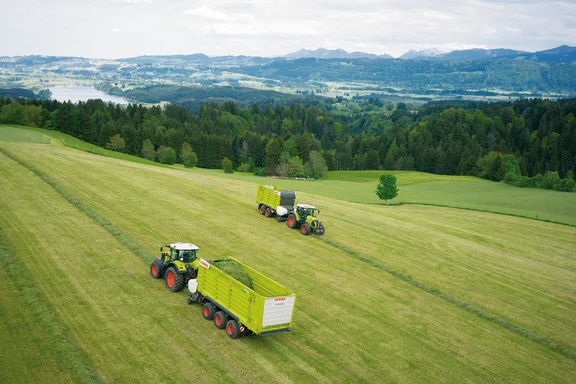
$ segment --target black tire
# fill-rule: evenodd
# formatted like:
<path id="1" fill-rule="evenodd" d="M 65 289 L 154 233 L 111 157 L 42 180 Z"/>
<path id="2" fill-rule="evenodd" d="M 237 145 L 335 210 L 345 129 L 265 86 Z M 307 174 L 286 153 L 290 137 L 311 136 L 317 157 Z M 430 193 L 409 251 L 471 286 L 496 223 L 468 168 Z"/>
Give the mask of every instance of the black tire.
<path id="1" fill-rule="evenodd" d="M 304 223 L 300 228 L 300 232 L 304 235 L 309 235 L 311 230 L 310 225 L 308 223 Z"/>
<path id="2" fill-rule="evenodd" d="M 217 311 L 214 315 L 214 324 L 216 328 L 220 329 L 224 329 L 230 319 L 228 315 L 223 311 Z"/>
<path id="3" fill-rule="evenodd" d="M 165 266 L 161 258 L 157 258 L 155 259 L 154 259 L 150 266 L 150 273 L 152 277 L 156 279 L 160 279 L 163 278 L 164 274 Z"/>
<path id="4" fill-rule="evenodd" d="M 203 317 L 207 320 L 213 320 L 216 312 L 216 308 L 215 307 L 211 302 L 208 302 L 203 305 L 202 312 Z"/>
<path id="5" fill-rule="evenodd" d="M 292 229 L 297 228 L 297 222 L 296 217 L 294 214 L 290 214 L 288 217 L 287 222 L 288 227 Z"/>
<path id="6" fill-rule="evenodd" d="M 177 268 L 173 265 L 168 267 L 165 276 L 165 283 L 168 290 L 172 292 L 178 292 L 182 290 L 184 285 L 184 278 L 183 274 L 179 272 Z"/>
<path id="7" fill-rule="evenodd" d="M 263 205 L 260 205 L 258 209 L 260 214 L 263 215 L 265 214 L 265 209 L 267 208 Z"/>
<path id="8" fill-rule="evenodd" d="M 268 218 L 272 217 L 273 214 L 271 209 L 270 208 L 266 208 L 265 212 L 265 216 Z"/>
<path id="9" fill-rule="evenodd" d="M 316 234 L 319 235 L 323 235 L 325 232 L 325 228 L 323 224 L 321 223 L 320 223 L 316 231 Z"/>
<path id="10" fill-rule="evenodd" d="M 232 319 L 233 320 L 229 320 L 226 324 L 226 332 L 228 337 L 232 339 L 236 339 L 241 336 L 240 327 L 236 320 Z"/>

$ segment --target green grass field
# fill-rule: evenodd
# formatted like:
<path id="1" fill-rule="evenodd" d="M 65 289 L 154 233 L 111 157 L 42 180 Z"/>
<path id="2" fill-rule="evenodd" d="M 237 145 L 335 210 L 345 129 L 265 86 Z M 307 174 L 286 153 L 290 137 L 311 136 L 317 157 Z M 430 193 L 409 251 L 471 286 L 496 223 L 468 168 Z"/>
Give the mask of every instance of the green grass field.
<path id="1" fill-rule="evenodd" d="M 477 211 L 420 205 L 386 206 L 351 202 L 341 196 L 369 188 L 369 175 L 330 175 L 332 179 L 315 182 L 269 181 L 296 184 L 300 199 L 320 206 L 327 233 L 324 237 L 304 237 L 284 224 L 258 215 L 254 199 L 259 178 L 235 174 L 230 177 L 215 171 L 161 167 L 92 154 L 61 145 L 61 139 L 39 145 L 34 137 L 20 135 L 20 142 L 4 140 L 6 128 L 0 128 L 0 317 L 1 352 L 0 382 L 277 382 L 288 383 L 313 382 L 573 382 L 576 374 L 576 227 Z M 298 294 L 293 332 L 260 338 L 232 340 L 201 317 L 199 305 L 187 306 L 185 293 L 173 294 L 149 276 L 148 267 L 159 246 L 176 240 L 197 243 L 204 258 L 234 256 Z M 430 194 L 437 184 L 455 184 L 452 205 L 466 204 L 466 186 L 508 187 L 475 179 L 442 179 L 429 183 L 423 174 L 397 175 L 402 189 L 427 187 Z M 560 194 L 556 201 L 547 194 L 531 194 L 534 204 L 545 206 L 551 198 L 560 208 L 570 194 Z M 490 206 L 508 207 L 518 189 L 502 188 L 501 202 L 482 201 Z M 562 214 L 549 207 L 541 210 L 558 219 Z"/>

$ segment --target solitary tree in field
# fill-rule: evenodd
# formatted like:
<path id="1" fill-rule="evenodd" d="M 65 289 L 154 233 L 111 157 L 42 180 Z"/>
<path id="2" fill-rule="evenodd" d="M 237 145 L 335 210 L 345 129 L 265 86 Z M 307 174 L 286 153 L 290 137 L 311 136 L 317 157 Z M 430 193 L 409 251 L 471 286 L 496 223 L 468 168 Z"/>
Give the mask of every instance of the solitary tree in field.
<path id="1" fill-rule="evenodd" d="M 379 198 L 385 200 L 386 205 L 388 199 L 392 199 L 396 197 L 398 193 L 398 190 L 396 186 L 396 177 L 392 175 L 382 174 L 380 177 L 380 181 L 378 187 L 377 185 L 376 193 Z"/>

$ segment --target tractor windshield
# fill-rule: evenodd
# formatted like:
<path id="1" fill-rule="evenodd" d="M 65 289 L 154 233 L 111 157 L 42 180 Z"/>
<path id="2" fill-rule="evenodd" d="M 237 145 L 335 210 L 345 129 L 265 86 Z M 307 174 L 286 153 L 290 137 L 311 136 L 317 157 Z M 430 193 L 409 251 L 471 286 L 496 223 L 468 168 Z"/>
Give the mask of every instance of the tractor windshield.
<path id="1" fill-rule="evenodd" d="M 194 250 L 180 250 L 179 259 L 181 261 L 187 263 L 194 261 L 196 258 L 196 251 Z"/>
<path id="2" fill-rule="evenodd" d="M 171 252 L 171 257 L 173 261 L 178 260 L 185 263 L 193 262 L 196 258 L 196 250 L 180 250 L 172 249 Z"/>

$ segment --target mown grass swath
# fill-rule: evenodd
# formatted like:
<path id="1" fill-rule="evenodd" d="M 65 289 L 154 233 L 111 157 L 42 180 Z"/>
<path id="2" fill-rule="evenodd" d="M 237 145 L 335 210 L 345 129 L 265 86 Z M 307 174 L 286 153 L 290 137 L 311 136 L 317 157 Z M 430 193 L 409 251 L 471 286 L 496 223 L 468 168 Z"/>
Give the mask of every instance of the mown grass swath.
<path id="1" fill-rule="evenodd" d="M 28 169 L 39 177 L 69 202 L 96 222 L 136 255 L 146 262 L 152 260 L 153 256 L 138 244 L 134 239 L 127 236 L 121 230 L 86 206 L 58 184 L 44 172 L 41 171 L 19 158 L 3 147 L 0 147 L 0 152 Z"/>
<path id="2" fill-rule="evenodd" d="M 36 322 L 43 328 L 58 355 L 59 361 L 72 375 L 77 383 L 98 383 L 103 382 L 91 365 L 89 357 L 79 350 L 65 325 L 61 321 L 56 311 L 50 303 L 49 299 L 31 277 L 27 269 L 14 254 L 0 227 L 0 268 L 4 269 L 8 276 L 19 289 L 18 295 L 32 313 Z M 33 360 L 28 364 L 35 364 Z"/>
<path id="3" fill-rule="evenodd" d="M 321 237 L 317 237 L 317 239 L 343 251 L 347 254 L 359 260 L 383 271 L 415 287 L 447 301 L 481 318 L 494 323 L 527 339 L 543 345 L 551 349 L 572 360 L 576 360 L 576 351 L 568 346 L 545 337 L 540 337 L 533 332 L 525 328 L 506 319 L 496 316 L 485 310 L 469 303 L 463 301 L 425 283 L 416 280 L 409 275 L 390 268 L 384 264 L 373 260 L 365 256 L 358 252 L 340 244 L 338 242 Z"/>

